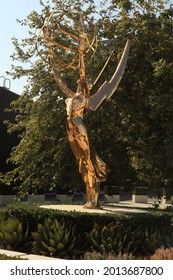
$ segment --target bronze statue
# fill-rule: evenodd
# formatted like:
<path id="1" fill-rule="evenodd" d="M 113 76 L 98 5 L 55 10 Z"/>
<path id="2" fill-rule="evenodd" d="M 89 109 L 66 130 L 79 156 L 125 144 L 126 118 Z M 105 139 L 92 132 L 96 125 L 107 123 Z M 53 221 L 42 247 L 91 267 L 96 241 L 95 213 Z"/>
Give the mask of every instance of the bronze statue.
<path id="1" fill-rule="evenodd" d="M 67 133 L 69 142 L 74 155 L 79 165 L 79 171 L 81 174 L 86 187 L 86 195 L 87 201 L 84 207 L 87 208 L 99 208 L 98 198 L 99 192 L 99 183 L 106 180 L 109 170 L 104 162 L 100 158 L 90 142 L 89 136 L 86 128 L 83 122 L 83 116 L 86 109 L 93 110 L 95 111 L 104 100 L 110 98 L 115 91 L 123 75 L 127 60 L 130 46 L 130 41 L 128 40 L 118 66 L 114 74 L 109 82 L 106 81 L 98 90 L 95 94 L 90 95 L 90 91 L 93 86 L 90 80 L 87 81 L 85 67 L 85 60 L 84 62 L 86 47 L 92 48 L 93 42 L 90 44 L 85 32 L 81 16 L 80 17 L 78 28 L 78 36 L 75 35 L 57 28 L 57 21 L 54 25 L 52 35 L 48 32 L 50 27 L 49 24 L 52 15 L 56 14 L 56 11 L 50 15 L 48 20 L 42 28 L 41 36 L 43 37 L 47 44 L 49 52 L 49 62 L 56 82 L 66 96 L 67 126 Z M 68 69 L 74 67 L 74 63 L 78 61 L 79 77 L 77 91 L 73 92 L 64 82 L 60 74 L 60 70 L 59 59 L 53 48 L 53 46 L 64 48 L 68 50 L 73 50 L 56 43 L 55 39 L 54 30 L 58 30 L 62 34 L 67 34 L 79 41 L 77 55 L 71 64 L 67 67 Z M 67 16 L 72 13 L 63 11 Z M 110 56 L 103 69 L 105 68 L 111 56 Z"/>

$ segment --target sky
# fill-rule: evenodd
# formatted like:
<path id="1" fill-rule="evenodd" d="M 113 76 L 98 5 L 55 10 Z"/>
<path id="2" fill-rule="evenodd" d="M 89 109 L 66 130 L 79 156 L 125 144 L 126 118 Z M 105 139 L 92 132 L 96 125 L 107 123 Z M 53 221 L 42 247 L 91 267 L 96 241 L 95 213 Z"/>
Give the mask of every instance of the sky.
<path id="1" fill-rule="evenodd" d="M 4 76 L 6 80 L 5 83 L 6 88 L 10 86 L 10 90 L 18 94 L 21 94 L 26 83 L 26 78 L 22 78 L 13 80 L 12 77 L 7 75 L 5 71 L 10 71 L 12 64 L 19 65 L 18 61 L 13 61 L 10 57 L 14 51 L 14 47 L 12 43 L 12 37 L 15 37 L 19 39 L 26 38 L 28 37 L 28 29 L 25 27 L 20 25 L 16 20 L 17 19 L 23 20 L 29 15 L 31 11 L 35 10 L 39 13 L 42 9 L 39 3 L 39 0 L 1 0 L 0 7 L 1 11 L 0 20 L 0 86 L 4 85 Z M 46 0 L 42 1 L 46 4 Z M 8 79 L 10 79 L 10 84 Z M 97 3 L 98 1 L 94 1 Z"/>
<path id="2" fill-rule="evenodd" d="M 24 85 L 26 84 L 26 78 L 22 78 L 14 80 L 6 74 L 6 71 L 10 71 L 12 64 L 18 65 L 18 62 L 12 61 L 12 58 L 9 57 L 14 53 L 14 48 L 11 37 L 15 37 L 19 39 L 26 38 L 28 37 L 28 28 L 24 27 L 17 23 L 16 19 L 20 19 L 20 20 L 24 19 L 29 15 L 31 11 L 35 10 L 39 12 L 41 11 L 41 7 L 38 0 L 1 0 L 0 6 L 1 10 L 0 21 L 0 78 L 0 86 L 3 86 L 4 80 L 3 75 L 7 79 L 6 84 L 7 88 L 9 85 L 8 78 L 11 82 L 10 90 L 18 94 L 22 93 Z M 98 6 L 99 0 L 95 2 Z M 46 0 L 42 2 L 46 3 Z"/>
<path id="3" fill-rule="evenodd" d="M 31 11 L 35 10 L 39 12 L 41 8 L 39 4 L 39 0 L 5 0 L 0 3 L 1 12 L 0 19 L 0 78 L 0 86 L 3 86 L 4 80 L 3 76 L 11 81 L 11 85 L 10 90 L 18 94 L 21 94 L 24 86 L 26 82 L 25 78 L 13 80 L 13 79 L 5 73 L 10 70 L 12 64 L 16 64 L 18 63 L 11 60 L 10 55 L 14 52 L 14 48 L 11 37 L 15 37 L 19 39 L 26 38 L 28 34 L 28 29 L 22 26 L 16 22 L 16 19 L 25 19 Z M 5 84 L 7 88 L 10 85 L 8 80 L 6 80 Z"/>

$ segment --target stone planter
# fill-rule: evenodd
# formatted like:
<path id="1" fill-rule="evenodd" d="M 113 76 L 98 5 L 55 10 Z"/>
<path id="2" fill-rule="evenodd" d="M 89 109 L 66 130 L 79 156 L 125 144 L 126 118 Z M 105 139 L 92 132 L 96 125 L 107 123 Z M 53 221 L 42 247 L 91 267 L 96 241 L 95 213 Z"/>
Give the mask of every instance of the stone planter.
<path id="1" fill-rule="evenodd" d="M 63 194 L 58 194 L 57 193 L 56 198 L 60 203 L 65 204 L 72 204 L 73 200 L 72 201 L 72 196 L 62 195 Z"/>
<path id="2" fill-rule="evenodd" d="M 14 195 L 0 195 L 0 205 L 2 206 L 6 206 L 8 204 L 16 202 L 16 196 Z"/>
<path id="3" fill-rule="evenodd" d="M 104 202 L 107 203 L 118 203 L 120 200 L 120 187 L 118 186 L 110 186 L 112 187 L 105 186 L 104 189 L 105 194 L 104 195 Z"/>
<path id="4" fill-rule="evenodd" d="M 161 203 L 164 204 L 172 204 L 173 200 L 173 196 L 169 197 L 171 198 L 167 198 L 164 196 L 162 197 L 161 198 Z"/>
<path id="5" fill-rule="evenodd" d="M 146 187 L 135 187 L 132 191 L 132 202 L 135 203 L 147 203 L 148 201 L 148 188 Z"/>
<path id="6" fill-rule="evenodd" d="M 84 198 L 85 200 L 84 195 L 83 193 L 79 194 L 81 193 L 75 193 L 72 198 L 73 203 L 75 204 L 79 204 L 79 205 L 84 203 Z"/>
<path id="7" fill-rule="evenodd" d="M 45 195 L 43 194 L 41 195 L 29 195 L 27 196 L 27 200 L 28 202 L 37 203 L 41 203 L 45 202 Z"/>
<path id="8" fill-rule="evenodd" d="M 49 201 L 49 202 L 53 201 L 57 201 L 57 196 L 56 192 L 51 192 L 53 193 L 45 193 L 45 201 Z"/>
<path id="9" fill-rule="evenodd" d="M 141 195 L 133 194 L 132 197 L 132 202 L 135 203 L 147 203 L 148 199 L 148 195 Z"/>

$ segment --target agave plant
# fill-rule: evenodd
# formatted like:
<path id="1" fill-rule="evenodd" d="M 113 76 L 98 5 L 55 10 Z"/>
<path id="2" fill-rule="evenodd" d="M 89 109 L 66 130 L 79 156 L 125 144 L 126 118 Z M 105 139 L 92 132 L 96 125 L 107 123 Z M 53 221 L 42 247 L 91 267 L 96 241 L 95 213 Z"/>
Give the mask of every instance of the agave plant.
<path id="1" fill-rule="evenodd" d="M 95 251 L 103 253 L 107 252 L 107 253 L 111 252 L 115 252 L 117 248 L 116 233 L 115 235 L 116 230 L 115 229 L 116 227 L 117 226 L 112 223 L 111 223 L 106 226 L 98 225 L 96 222 L 93 229 L 87 236 L 88 238 L 91 243 L 92 246 Z"/>
<path id="2" fill-rule="evenodd" d="M 37 232 L 33 232 L 32 235 L 35 241 L 33 243 L 34 252 L 44 255 L 49 256 L 57 257 L 66 255 L 72 252 L 75 246 L 76 240 L 76 227 L 70 224 L 67 224 L 63 221 L 59 222 L 57 219 L 51 220 L 53 219 L 49 218 L 47 220 L 46 218 L 44 225 L 40 224 L 38 224 L 38 228 Z"/>
<path id="3" fill-rule="evenodd" d="M 19 250 L 24 246 L 26 241 L 27 241 L 28 235 L 28 227 L 26 227 L 26 231 L 24 228 L 21 222 L 16 218 L 10 218 L 4 219 L 4 217 L 2 215 L 0 218 L 0 242 L 2 247 L 8 249 L 19 249 Z"/>
<path id="4" fill-rule="evenodd" d="M 173 243 L 173 237 L 172 230 L 169 224 L 168 225 L 164 224 L 164 226 L 158 226 L 157 223 L 148 224 L 144 223 L 146 221 L 143 221 L 143 223 L 136 222 L 134 219 L 134 221 L 130 221 L 127 223 L 123 225 L 123 223 L 118 226 L 117 229 L 116 234 L 118 242 L 118 249 L 119 253 L 124 254 L 131 254 L 137 256 L 143 255 L 144 256 L 149 256 L 153 254 L 154 254 L 155 250 L 161 246 L 167 247 L 171 247 Z"/>

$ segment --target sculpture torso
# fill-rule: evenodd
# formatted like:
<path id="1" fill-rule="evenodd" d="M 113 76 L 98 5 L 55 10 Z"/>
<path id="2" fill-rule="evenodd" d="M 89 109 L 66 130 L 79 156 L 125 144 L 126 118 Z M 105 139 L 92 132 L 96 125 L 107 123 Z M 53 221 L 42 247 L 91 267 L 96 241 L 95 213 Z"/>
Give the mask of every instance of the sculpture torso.
<path id="1" fill-rule="evenodd" d="M 86 98 L 80 94 L 78 93 L 76 93 L 73 97 L 67 98 L 65 102 L 66 102 L 67 119 L 70 120 L 71 120 L 77 117 L 83 118 L 83 116 L 84 110 L 86 106 Z"/>

